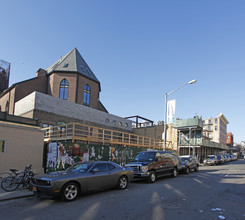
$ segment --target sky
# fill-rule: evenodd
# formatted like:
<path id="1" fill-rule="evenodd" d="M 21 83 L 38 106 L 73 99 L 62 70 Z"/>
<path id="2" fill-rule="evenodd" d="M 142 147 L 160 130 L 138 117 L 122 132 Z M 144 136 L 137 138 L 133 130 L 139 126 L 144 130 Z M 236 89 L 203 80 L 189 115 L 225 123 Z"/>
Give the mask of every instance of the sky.
<path id="1" fill-rule="evenodd" d="M 37 1 L 25 0 L 0 0 L 1 9 L 0 18 L 1 23 L 0 42 L 0 59 L 11 62 L 10 86 L 15 83 L 35 77 L 36 72 L 40 68 L 46 69 L 64 55 L 76 47 L 101 83 L 101 89 L 100 100 L 110 113 L 121 117 L 125 117 L 138 115 L 156 122 L 164 120 L 165 94 L 190 81 L 196 79 L 197 83 L 185 86 L 168 96 L 169 100 L 176 99 L 176 117 L 182 119 L 192 118 L 196 115 L 203 118 L 217 117 L 222 112 L 228 121 L 227 132 L 233 132 L 235 142 L 245 141 L 245 135 L 244 123 L 245 95 L 245 0 L 232 1 L 228 0 L 121 0 L 72 0 L 68 1 L 48 0 Z"/>

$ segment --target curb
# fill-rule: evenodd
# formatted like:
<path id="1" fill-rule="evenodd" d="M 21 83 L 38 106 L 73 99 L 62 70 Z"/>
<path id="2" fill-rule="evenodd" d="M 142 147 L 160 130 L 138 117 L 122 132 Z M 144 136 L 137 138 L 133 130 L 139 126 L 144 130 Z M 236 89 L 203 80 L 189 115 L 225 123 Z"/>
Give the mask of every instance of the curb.
<path id="1" fill-rule="evenodd" d="M 14 200 L 24 198 L 36 196 L 33 194 L 26 194 L 28 195 L 15 196 L 7 198 L 0 199 L 0 202 L 11 200 Z"/>

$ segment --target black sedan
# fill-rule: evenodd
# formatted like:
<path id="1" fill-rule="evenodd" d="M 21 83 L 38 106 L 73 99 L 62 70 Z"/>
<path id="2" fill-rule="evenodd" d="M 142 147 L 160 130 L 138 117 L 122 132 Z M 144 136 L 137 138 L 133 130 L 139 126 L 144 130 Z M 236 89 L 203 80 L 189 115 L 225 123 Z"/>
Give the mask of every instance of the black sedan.
<path id="1" fill-rule="evenodd" d="M 191 173 L 189 172 L 193 170 L 198 173 L 199 169 L 199 164 L 197 159 L 195 155 L 188 155 L 184 156 L 180 156 L 182 165 L 182 172 L 186 173 L 187 174 Z"/>
<path id="2" fill-rule="evenodd" d="M 133 170 L 130 168 L 125 168 L 113 162 L 103 161 L 98 161 L 94 162 L 84 162 L 78 163 L 70 167 L 64 171 L 57 172 L 53 172 L 42 176 L 36 176 L 32 178 L 33 190 L 34 194 L 38 196 L 45 197 L 55 197 L 60 196 L 63 200 L 68 201 L 72 201 L 80 194 L 88 192 L 95 191 L 117 187 L 120 189 L 125 189 L 130 181 L 133 179 Z"/>

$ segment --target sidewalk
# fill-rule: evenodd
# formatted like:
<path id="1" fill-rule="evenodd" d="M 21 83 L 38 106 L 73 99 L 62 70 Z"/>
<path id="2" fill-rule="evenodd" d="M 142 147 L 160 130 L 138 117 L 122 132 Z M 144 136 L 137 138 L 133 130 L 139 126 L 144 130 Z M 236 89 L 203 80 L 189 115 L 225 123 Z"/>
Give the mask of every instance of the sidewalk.
<path id="1" fill-rule="evenodd" d="M 21 185 L 17 190 L 16 190 L 12 192 L 7 192 L 2 189 L 0 185 L 0 202 L 3 201 L 5 201 L 15 199 L 29 197 L 34 196 L 33 192 L 31 190 L 27 189 L 23 189 Z"/>

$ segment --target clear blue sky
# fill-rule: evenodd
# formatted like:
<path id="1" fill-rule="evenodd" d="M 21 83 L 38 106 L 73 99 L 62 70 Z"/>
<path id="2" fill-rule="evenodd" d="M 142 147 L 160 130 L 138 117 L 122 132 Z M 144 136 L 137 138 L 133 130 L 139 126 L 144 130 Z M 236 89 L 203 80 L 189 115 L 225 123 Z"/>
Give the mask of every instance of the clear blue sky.
<path id="1" fill-rule="evenodd" d="M 46 69 L 57 60 L 75 47 L 79 50 L 81 54 L 100 81 L 102 90 L 100 99 L 110 113 L 123 117 L 137 115 L 148 118 L 155 121 L 164 120 L 164 94 L 191 80 L 196 79 L 196 84 L 186 86 L 169 96 L 169 99 L 176 99 L 176 117 L 184 119 L 192 117 L 196 114 L 204 118 L 215 117 L 222 112 L 229 122 L 227 131 L 233 133 L 236 142 L 245 140 L 244 117 L 245 104 L 244 100 L 245 94 L 245 0 L 232 1 L 228 0 L 156 0 L 152 1 L 138 0 L 82 0 L 64 1 L 60 0 L 24 1 L 13 0 L 9 1 L 0 0 L 1 8 L 0 19 L 1 23 L 0 46 L 0 58 L 11 63 L 10 85 L 34 77 L 36 72 L 40 68 Z"/>

